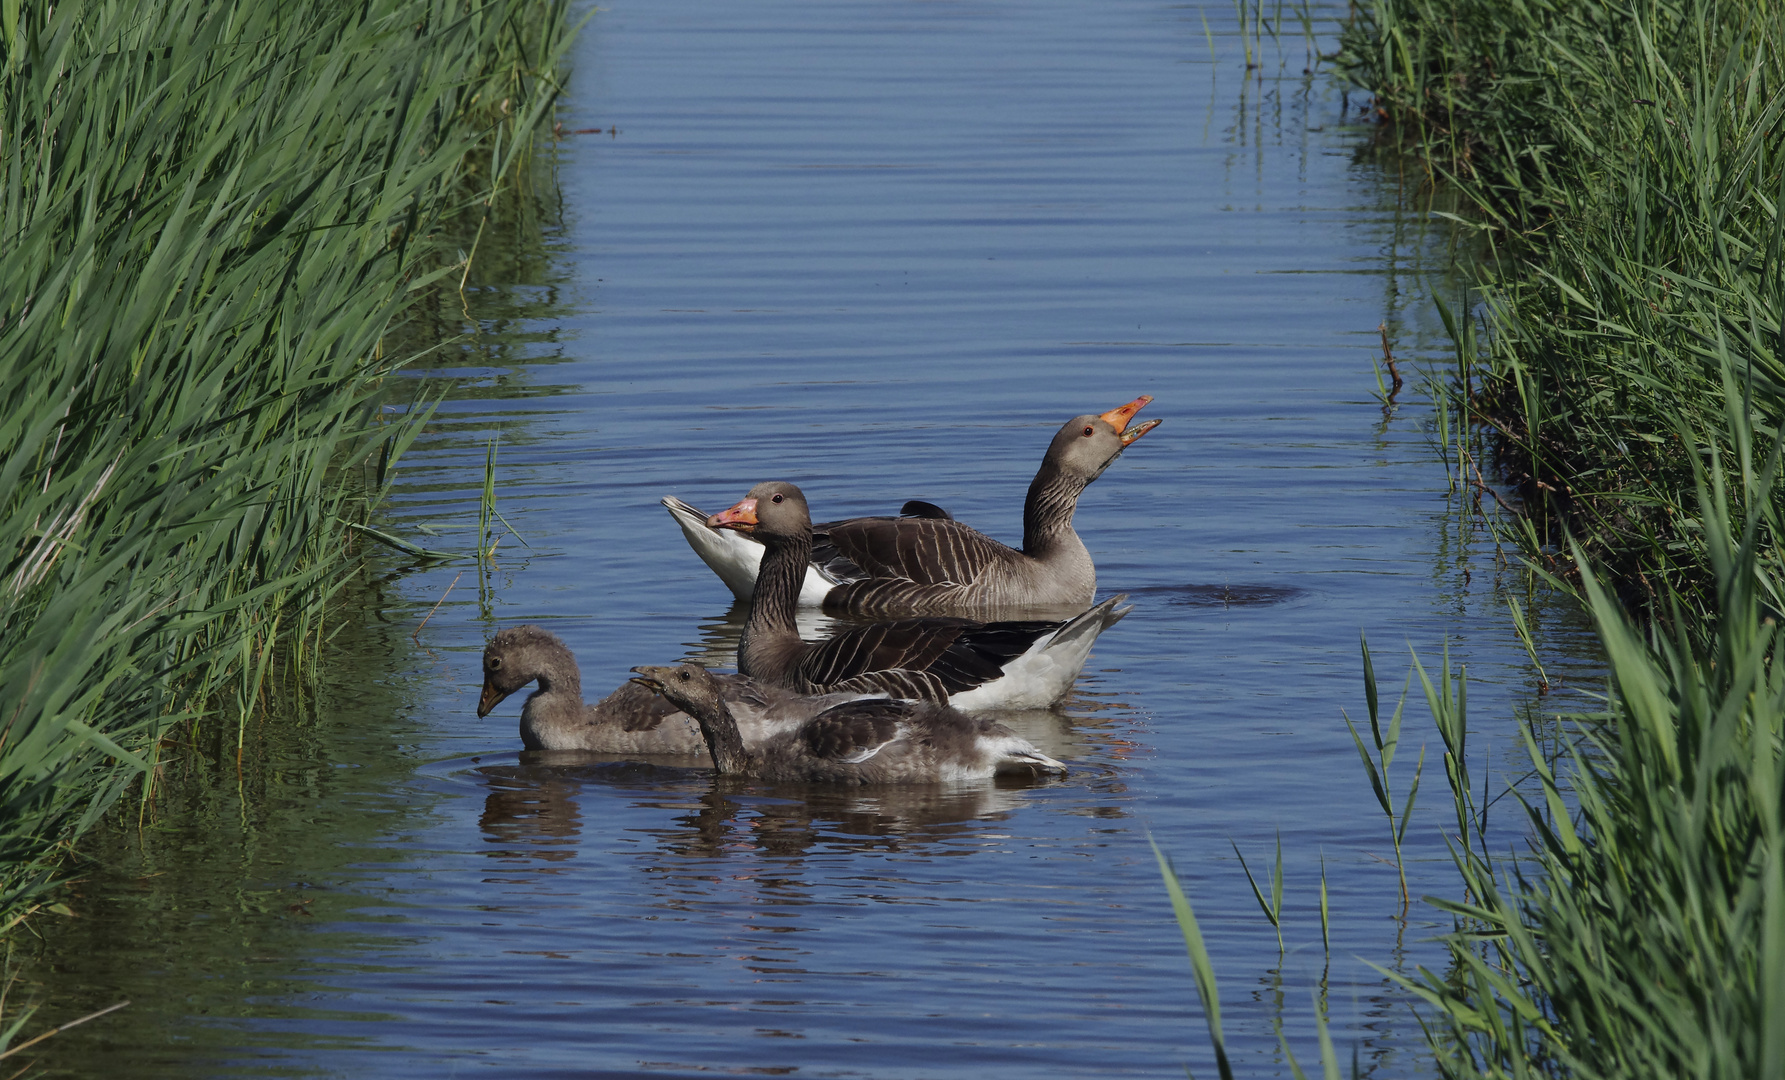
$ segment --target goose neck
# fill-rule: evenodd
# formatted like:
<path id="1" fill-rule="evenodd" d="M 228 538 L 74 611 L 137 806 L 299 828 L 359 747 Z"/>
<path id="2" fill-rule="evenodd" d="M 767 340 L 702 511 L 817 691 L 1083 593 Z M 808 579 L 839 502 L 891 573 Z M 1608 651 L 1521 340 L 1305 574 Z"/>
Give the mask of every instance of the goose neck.
<path id="1" fill-rule="evenodd" d="M 581 717 L 584 707 L 580 681 L 580 672 L 573 658 L 567 654 L 562 657 L 548 657 L 537 674 L 537 688 L 529 694 L 523 705 L 523 721 L 532 725 L 556 720 L 573 721 Z"/>
<path id="2" fill-rule="evenodd" d="M 712 702 L 691 710 L 700 728 L 717 772 L 723 775 L 749 775 L 755 770 L 735 720 L 721 695 L 715 694 Z"/>
<path id="3" fill-rule="evenodd" d="M 811 538 L 809 533 L 802 537 L 772 538 L 765 542 L 766 550 L 760 565 L 746 631 L 792 630 L 795 626 L 798 602 L 810 556 Z"/>
<path id="4" fill-rule="evenodd" d="M 1083 548 L 1072 526 L 1077 500 L 1086 485 L 1084 481 L 1063 473 L 1051 462 L 1045 462 L 1030 486 L 1024 505 L 1024 552 L 1032 557 L 1043 558 L 1059 549 Z"/>

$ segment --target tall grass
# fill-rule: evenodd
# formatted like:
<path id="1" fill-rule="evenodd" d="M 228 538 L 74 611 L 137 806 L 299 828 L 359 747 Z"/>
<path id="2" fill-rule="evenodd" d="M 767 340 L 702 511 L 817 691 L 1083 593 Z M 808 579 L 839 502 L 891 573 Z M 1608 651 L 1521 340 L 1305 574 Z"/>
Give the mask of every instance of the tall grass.
<path id="1" fill-rule="evenodd" d="M 1724 0 L 1455 0 L 1369 0 L 1346 30 L 1340 65 L 1372 92 L 1391 131 L 1468 196 L 1493 251 L 1480 272 L 1480 309 L 1443 312 L 1460 354 L 1451 401 L 1489 425 L 1501 475 L 1523 495 L 1525 548 L 1568 570 L 1563 532 L 1573 534 L 1625 595 L 1659 610 L 1674 587 L 1691 608 L 1708 617 L 1714 576 L 1695 501 L 1691 446 L 1735 454 L 1723 398 L 1732 384 L 1768 441 L 1785 411 L 1785 269 L 1781 269 L 1785 159 L 1777 133 L 1785 103 L 1785 5 Z M 1749 497 L 1778 501 L 1778 485 L 1763 491 L 1725 491 L 1738 514 Z M 1761 565 L 1776 579 L 1782 569 L 1765 554 Z"/>
<path id="2" fill-rule="evenodd" d="M 1774 1077 L 1785 1072 L 1785 669 L 1777 662 L 1781 632 L 1762 561 L 1780 525 L 1777 508 L 1758 495 L 1776 481 L 1782 457 L 1776 449 L 1763 465 L 1743 457 L 1726 472 L 1717 454 L 1694 484 L 1720 619 L 1700 628 L 1687 615 L 1639 626 L 1589 569 L 1578 545 L 1582 588 L 1608 658 L 1609 684 L 1603 711 L 1566 718 L 1560 755 L 1545 747 L 1528 719 L 1519 724 L 1532 782 L 1515 791 L 1530 830 L 1524 844 L 1491 850 L 1483 823 L 1487 793 L 1473 791 L 1467 763 L 1466 676 L 1445 661 L 1435 673 L 1414 662 L 1443 745 L 1455 825 L 1446 829 L 1458 875 L 1456 895 L 1424 899 L 1453 918 L 1446 969 L 1388 974 L 1423 1002 L 1421 1021 L 1442 1076 L 1480 1078 Z M 1168 890 L 1187 941 L 1222 1075 L 1228 1074 L 1215 980 L 1187 899 L 1160 855 Z M 1326 1075 L 1339 1075 L 1322 1020 L 1318 1019 Z M 1749 510 L 1738 512 L 1725 494 L 1740 491 Z"/>
<path id="3" fill-rule="evenodd" d="M 1433 1038 L 1445 1076 L 1462 1077 L 1778 1076 L 1785 1072 L 1785 833 L 1781 827 L 1782 741 L 1785 737 L 1785 673 L 1775 661 L 1780 636 L 1759 564 L 1778 522 L 1772 505 L 1757 495 L 1777 479 L 1778 454 L 1763 471 L 1744 461 L 1725 478 L 1717 458 L 1696 485 L 1721 618 L 1702 641 L 1680 619 L 1671 631 L 1638 629 L 1590 572 L 1582 580 L 1610 664 L 1611 690 L 1604 716 L 1578 717 L 1558 776 L 1527 724 L 1522 732 L 1542 798 L 1525 804 L 1533 838 L 1529 857 L 1494 854 L 1462 829 L 1452 840 L 1465 899 L 1431 901 L 1456 918 L 1448 973 L 1423 972 L 1408 984 L 1432 1008 Z M 1467 779 L 1451 778 L 1459 820 L 1475 814 Z M 1737 513 L 1723 494 L 1733 488 L 1749 497 L 1737 534 L 1723 524 Z M 1440 700 L 1433 713 L 1441 728 L 1461 723 Z"/>
<path id="4" fill-rule="evenodd" d="M 73 0 L 50 7 L 4 4 L 0 108 L 0 559 L 0 926 L 51 879 L 59 854 L 136 778 L 151 773 L 160 735 L 173 724 L 240 723 L 283 678 L 296 678 L 329 637 L 324 615 L 394 462 L 418 432 L 426 403 L 390 418 L 379 407 L 380 384 L 401 364 L 382 345 L 417 296 L 465 269 L 441 243 L 453 218 L 477 213 L 529 143 L 557 91 L 551 76 L 567 38 L 562 2 L 528 6 L 517 0 L 318 0 L 301 4 L 182 0 Z"/>
<path id="5" fill-rule="evenodd" d="M 1785 5 L 1698 0 L 1362 0 L 1346 32 L 1339 64 L 1373 93 L 1385 130 L 1474 203 L 1471 221 L 1491 245 L 1476 313 L 1439 305 L 1458 350 L 1455 380 L 1433 394 L 1453 480 L 1481 487 L 1474 426 L 1489 426 L 1500 469 L 1524 497 L 1517 529 L 1532 564 L 1572 578 L 1595 620 L 1610 670 L 1604 711 L 1568 718 L 1559 756 L 1521 724 L 1533 780 L 1521 797 L 1530 831 L 1524 850 L 1492 851 L 1469 773 L 1466 673 L 1416 667 L 1443 749 L 1455 823 L 1446 826 L 1459 875 L 1457 896 L 1425 899 L 1453 917 L 1448 969 L 1401 980 L 1425 1002 L 1421 1021 L 1446 1077 L 1785 1076 L 1785 673 L 1778 662 L 1785 585 L 1780 424 L 1785 415 L 1782 120 L 1785 115 Z M 1516 604 L 1511 613 L 1534 662 L 1537 654 Z M 1213 1019 L 1213 975 L 1196 979 Z M 1641 603 L 1635 620 L 1620 598 Z"/>

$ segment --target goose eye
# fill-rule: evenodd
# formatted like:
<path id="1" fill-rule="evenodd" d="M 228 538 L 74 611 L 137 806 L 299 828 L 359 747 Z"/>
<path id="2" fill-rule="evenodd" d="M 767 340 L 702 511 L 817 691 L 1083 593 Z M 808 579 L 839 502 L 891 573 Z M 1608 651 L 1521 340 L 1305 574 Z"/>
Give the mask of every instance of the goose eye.
<path id="1" fill-rule="evenodd" d="M 1082 435 L 1085 437 L 1091 437 L 1095 431 L 1092 426 L 1086 426 L 1083 430 Z"/>
<path id="2" fill-rule="evenodd" d="M 689 673 L 684 671 L 678 673 L 679 678 L 684 681 L 688 681 L 691 677 Z"/>
<path id="3" fill-rule="evenodd" d="M 501 668 L 501 659 L 498 657 L 493 657 L 488 662 L 488 666 L 492 671 Z"/>
<path id="4" fill-rule="evenodd" d="M 784 498 L 784 496 L 780 494 L 775 494 L 772 498 L 772 502 L 778 504 L 782 502 Z"/>

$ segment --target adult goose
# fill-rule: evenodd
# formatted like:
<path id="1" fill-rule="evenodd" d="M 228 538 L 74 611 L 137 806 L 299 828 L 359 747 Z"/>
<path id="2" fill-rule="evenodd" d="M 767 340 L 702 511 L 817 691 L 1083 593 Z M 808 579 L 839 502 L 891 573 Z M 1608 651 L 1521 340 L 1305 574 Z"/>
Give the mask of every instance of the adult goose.
<path id="1" fill-rule="evenodd" d="M 776 781 L 860 784 L 928 783 L 989 778 L 1000 773 L 1065 774 L 1067 768 L 993 719 L 970 717 L 949 707 L 926 702 L 878 698 L 835 704 L 794 728 L 781 730 L 753 746 L 746 745 L 720 683 L 699 664 L 688 663 L 672 666 L 634 668 L 638 681 L 699 722 L 717 772 Z"/>
<path id="2" fill-rule="evenodd" d="M 955 520 L 943 509 L 921 501 L 906 502 L 898 517 L 861 517 L 815 525 L 813 550 L 800 581 L 798 602 L 831 612 L 884 616 L 911 615 L 974 615 L 1015 608 L 1083 608 L 1091 603 L 1096 583 L 1094 563 L 1072 524 L 1079 495 L 1130 445 L 1161 422 L 1156 419 L 1128 429 L 1127 424 L 1152 397 L 1144 396 L 1104 414 L 1074 417 L 1053 438 L 1025 500 L 1023 548 L 1011 548 Z M 714 529 L 700 511 L 676 497 L 661 500 L 680 526 L 691 546 L 741 600 L 753 598 L 763 547 L 736 533 Z"/>
<path id="3" fill-rule="evenodd" d="M 555 635 L 535 624 L 504 628 L 493 637 L 483 653 L 484 680 L 476 715 L 482 719 L 509 695 L 536 681 L 539 687 L 525 700 L 520 720 L 520 734 L 527 750 L 580 750 L 611 754 L 702 754 L 707 748 L 697 724 L 656 694 L 630 680 L 594 705 L 585 705 L 581 692 L 580 671 L 572 651 Z M 749 743 L 760 741 L 771 732 L 803 723 L 826 708 L 859 695 L 806 697 L 738 675 L 714 676 L 714 684 L 730 706 Z"/>
<path id="4" fill-rule="evenodd" d="M 753 534 L 765 547 L 757 588 L 739 646 L 739 670 L 761 682 L 809 694 L 836 692 L 883 693 L 892 697 L 951 703 L 960 708 L 1045 708 L 1067 694 L 1097 636 L 1132 609 L 1116 607 L 1126 596 L 1113 597 L 1069 621 L 978 622 L 954 618 L 909 619 L 848 628 L 819 643 L 803 642 L 794 623 L 801 578 L 810 556 L 813 529 L 803 492 L 788 482 L 772 481 L 758 484 L 735 506 L 708 519 L 710 526 Z"/>

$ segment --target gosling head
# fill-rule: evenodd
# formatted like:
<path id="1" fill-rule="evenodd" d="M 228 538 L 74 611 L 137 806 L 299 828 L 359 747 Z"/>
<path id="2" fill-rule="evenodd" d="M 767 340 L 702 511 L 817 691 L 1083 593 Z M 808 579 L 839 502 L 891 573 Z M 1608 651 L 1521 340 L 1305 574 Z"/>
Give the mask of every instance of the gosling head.
<path id="1" fill-rule="evenodd" d="M 638 666 L 630 669 L 636 674 L 631 681 L 646 686 L 662 696 L 683 711 L 695 715 L 703 713 L 710 716 L 716 713 L 722 705 L 720 690 L 710 674 L 702 665 L 691 661 L 675 665 L 663 666 Z"/>
<path id="2" fill-rule="evenodd" d="M 484 717 L 506 697 L 537 679 L 545 670 L 548 656 L 568 653 L 568 647 L 555 635 L 536 625 L 523 625 L 502 629 L 488 643 L 482 657 L 484 680 L 477 708 L 478 718 Z"/>

